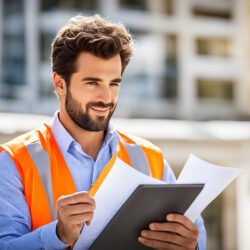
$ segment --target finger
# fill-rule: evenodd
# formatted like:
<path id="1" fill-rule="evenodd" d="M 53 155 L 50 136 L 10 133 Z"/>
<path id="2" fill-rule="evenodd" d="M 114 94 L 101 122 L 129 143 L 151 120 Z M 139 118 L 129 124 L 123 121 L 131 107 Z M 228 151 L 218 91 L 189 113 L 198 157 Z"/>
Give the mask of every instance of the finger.
<path id="1" fill-rule="evenodd" d="M 69 195 L 65 196 L 61 196 L 58 200 L 58 206 L 64 206 L 72 204 L 82 203 L 86 203 L 93 204 L 95 203 L 94 199 L 89 196 L 87 192 L 79 192 Z"/>
<path id="2" fill-rule="evenodd" d="M 92 204 L 96 203 L 95 202 L 94 199 L 90 197 L 88 193 L 84 191 L 81 192 L 77 192 L 71 195 L 67 196 L 67 200 L 68 204 L 87 203 Z"/>
<path id="3" fill-rule="evenodd" d="M 61 213 L 66 215 L 71 216 L 76 214 L 80 214 L 89 212 L 93 212 L 95 208 L 95 204 L 89 204 L 85 203 L 87 204 L 77 204 L 65 206 L 60 211 Z"/>
<path id="4" fill-rule="evenodd" d="M 94 216 L 93 212 L 90 212 L 86 213 L 78 214 L 70 216 L 70 221 L 69 219 L 70 224 L 75 225 L 80 224 L 84 222 L 86 222 L 90 223 L 90 222 L 93 218 L 93 214 Z"/>
<path id="5" fill-rule="evenodd" d="M 169 232 L 173 233 L 178 234 L 184 237 L 190 237 L 190 230 L 189 230 L 181 224 L 177 223 L 168 222 L 164 222 L 162 223 L 151 223 L 149 226 L 150 230 L 155 231 Z"/>
<path id="6" fill-rule="evenodd" d="M 177 245 L 171 243 L 155 240 L 148 239 L 143 237 L 139 237 L 138 240 L 140 243 L 148 247 L 156 249 L 160 249 L 177 250 L 181 250 L 181 247 Z"/>
<path id="7" fill-rule="evenodd" d="M 188 218 L 186 216 L 179 214 L 168 214 L 166 218 L 167 218 L 167 221 L 173 222 L 177 222 L 181 224 L 187 228 L 191 230 L 193 230 L 197 229 L 197 228 L 193 222 Z"/>
<path id="8" fill-rule="evenodd" d="M 187 243 L 187 239 L 179 235 L 174 233 L 162 232 L 157 232 L 149 230 L 144 230 L 141 232 L 141 236 L 148 239 L 157 240 L 170 243 L 173 243 L 177 245 L 185 245 Z"/>

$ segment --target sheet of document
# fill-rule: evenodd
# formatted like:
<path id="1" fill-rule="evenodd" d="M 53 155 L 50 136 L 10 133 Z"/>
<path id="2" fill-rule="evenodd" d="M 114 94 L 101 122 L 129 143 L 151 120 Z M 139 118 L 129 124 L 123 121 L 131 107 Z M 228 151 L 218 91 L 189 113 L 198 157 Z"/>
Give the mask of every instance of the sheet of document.
<path id="1" fill-rule="evenodd" d="M 204 188 L 194 201 L 186 212 L 185 215 L 189 218 L 194 222 L 195 220 L 211 201 L 215 199 L 238 175 L 242 172 L 242 170 L 234 168 L 223 167 L 209 163 L 196 157 L 195 155 L 191 154 L 188 159 L 184 167 L 177 180 L 177 183 L 182 184 L 187 183 L 185 184 L 192 183 L 201 183 L 205 184 Z"/>
<path id="2" fill-rule="evenodd" d="M 141 173 L 129 166 L 118 158 L 117 159 L 112 168 L 106 178 L 97 192 L 94 197 L 96 204 L 96 209 L 94 213 L 94 217 L 92 221 L 90 227 L 85 225 L 79 238 L 74 247 L 74 249 L 79 250 L 87 250 L 115 214 L 136 188 L 139 184 L 166 184 L 166 183 L 153 178 L 148 176 Z"/>
<path id="3" fill-rule="evenodd" d="M 96 202 L 96 209 L 94 213 L 94 218 L 89 226 L 85 225 L 79 238 L 74 247 L 77 250 L 87 250 L 126 200 L 136 188 L 139 184 L 166 184 L 166 183 L 145 175 L 135 170 L 119 159 L 118 157 L 112 168 L 96 194 L 94 198 Z M 200 159 L 193 155 L 190 155 L 177 181 L 178 184 L 191 183 L 204 183 L 205 187 L 189 208 L 185 214 L 188 217 L 193 221 L 197 218 L 207 205 L 223 191 L 229 183 L 240 174 L 241 170 L 233 168 L 228 168 L 222 167 L 208 163 Z"/>

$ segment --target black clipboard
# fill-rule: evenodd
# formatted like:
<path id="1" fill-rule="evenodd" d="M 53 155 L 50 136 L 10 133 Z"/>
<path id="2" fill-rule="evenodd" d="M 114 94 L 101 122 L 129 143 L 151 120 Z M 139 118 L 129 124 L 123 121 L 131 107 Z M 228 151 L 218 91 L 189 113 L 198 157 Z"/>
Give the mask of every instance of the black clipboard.
<path id="1" fill-rule="evenodd" d="M 166 215 L 170 213 L 175 213 L 184 214 L 191 204 L 201 191 L 205 184 L 167 184 L 165 185 L 139 185 L 127 200 L 121 207 L 104 229 L 94 242 L 89 249 L 94 250 L 145 250 L 150 248 L 144 246 L 138 242 L 138 237 L 143 229 L 147 229 L 149 224 L 152 222 L 161 222 L 166 221 Z"/>

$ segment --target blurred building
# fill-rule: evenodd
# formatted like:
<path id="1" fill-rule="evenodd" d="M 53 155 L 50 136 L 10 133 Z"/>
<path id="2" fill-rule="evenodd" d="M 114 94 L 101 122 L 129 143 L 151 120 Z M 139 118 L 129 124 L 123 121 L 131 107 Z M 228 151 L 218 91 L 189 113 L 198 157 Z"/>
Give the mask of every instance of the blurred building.
<path id="1" fill-rule="evenodd" d="M 57 106 L 57 101 L 53 91 L 50 66 L 50 46 L 52 39 L 59 28 L 71 17 L 77 14 L 89 15 L 98 13 L 111 20 L 123 22 L 129 29 L 136 41 L 136 51 L 133 60 L 125 73 L 122 88 L 120 102 L 117 109 L 116 115 L 126 117 L 142 117 L 207 120 L 212 119 L 250 119 L 250 77 L 249 50 L 250 39 L 248 25 L 250 20 L 249 1 L 245 0 L 134 0 L 0 0 L 0 111 L 30 112 L 44 114 L 52 114 Z"/>

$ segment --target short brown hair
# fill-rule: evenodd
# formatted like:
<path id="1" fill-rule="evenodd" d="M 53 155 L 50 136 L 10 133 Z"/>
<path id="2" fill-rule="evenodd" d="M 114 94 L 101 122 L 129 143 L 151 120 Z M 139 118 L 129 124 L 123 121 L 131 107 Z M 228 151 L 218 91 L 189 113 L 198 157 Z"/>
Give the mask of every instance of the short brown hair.
<path id="1" fill-rule="evenodd" d="M 88 17 L 78 16 L 71 18 L 68 24 L 60 29 L 52 43 L 52 70 L 60 75 L 66 82 L 69 85 L 71 74 L 77 71 L 75 63 L 78 56 L 81 52 L 85 51 L 102 58 L 110 58 L 118 54 L 120 54 L 122 66 L 122 73 L 123 73 L 131 58 L 133 51 L 133 42 L 131 36 L 122 24 L 114 24 L 109 22 L 97 15 Z"/>

